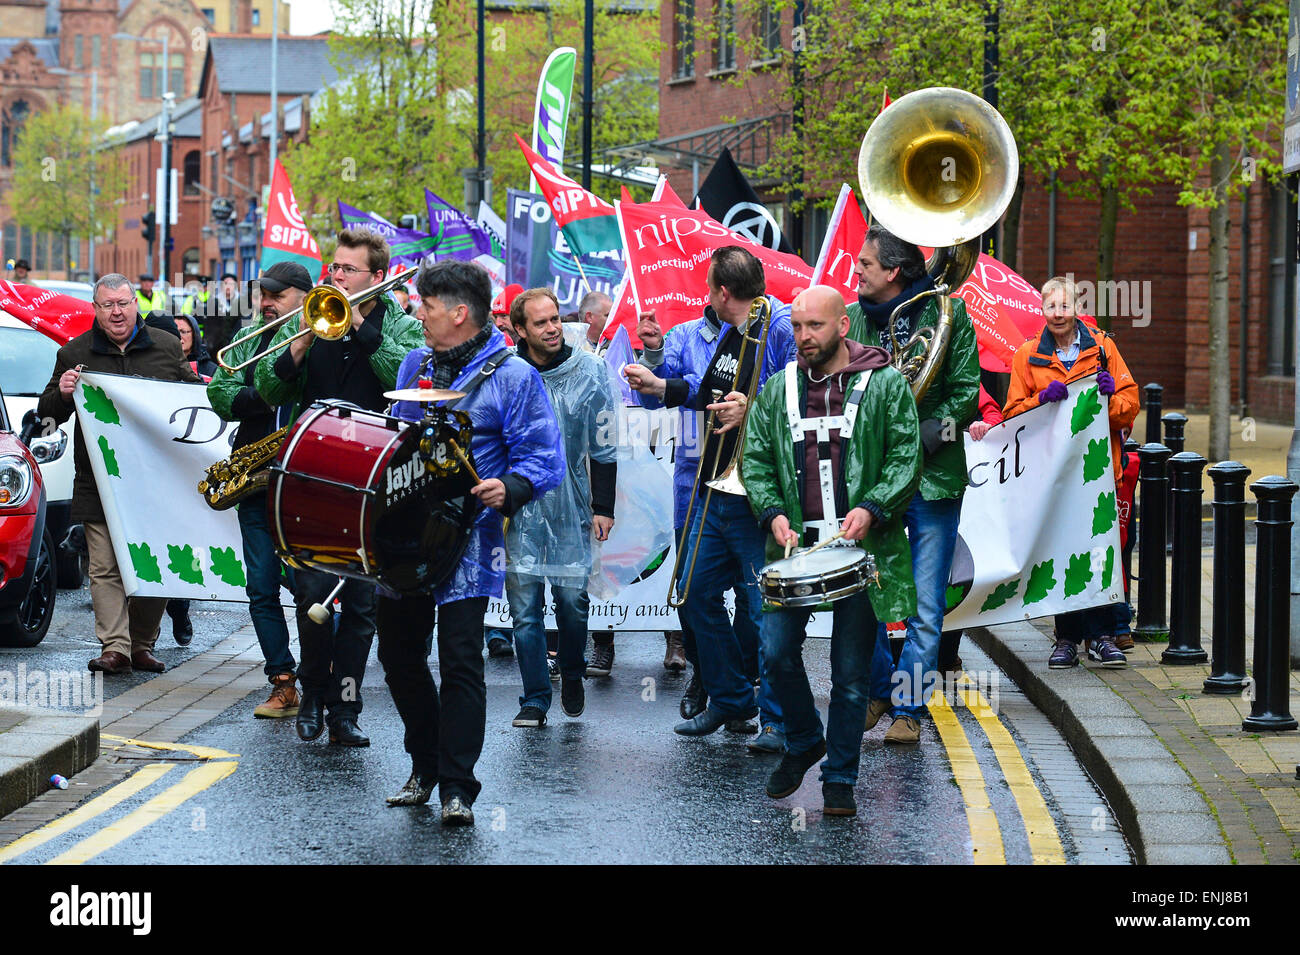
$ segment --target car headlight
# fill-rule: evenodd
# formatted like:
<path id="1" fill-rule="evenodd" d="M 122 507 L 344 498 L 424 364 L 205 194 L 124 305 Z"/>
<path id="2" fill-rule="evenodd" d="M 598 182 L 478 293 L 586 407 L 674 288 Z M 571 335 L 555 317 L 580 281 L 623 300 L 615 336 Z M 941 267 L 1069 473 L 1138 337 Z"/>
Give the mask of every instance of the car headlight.
<path id="1" fill-rule="evenodd" d="M 42 437 L 34 437 L 28 446 L 30 451 L 39 464 L 44 464 L 52 462 L 60 458 L 66 449 L 68 442 L 67 433 L 60 427 L 53 435 Z"/>
<path id="2" fill-rule="evenodd" d="M 32 469 L 25 459 L 17 455 L 1 455 L 0 460 L 0 507 L 18 507 L 26 502 L 34 485 Z"/>

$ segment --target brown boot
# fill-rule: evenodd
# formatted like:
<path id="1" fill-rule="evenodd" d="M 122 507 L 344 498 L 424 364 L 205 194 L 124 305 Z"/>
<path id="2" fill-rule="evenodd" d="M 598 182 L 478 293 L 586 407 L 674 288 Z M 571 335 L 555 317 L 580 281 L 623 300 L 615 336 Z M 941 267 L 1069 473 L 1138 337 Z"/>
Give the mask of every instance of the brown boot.
<path id="1" fill-rule="evenodd" d="M 687 662 L 682 643 L 680 631 L 671 631 L 666 633 L 666 652 L 663 663 L 665 670 L 680 672 L 686 668 Z"/>
<path id="2" fill-rule="evenodd" d="M 299 709 L 299 697 L 296 687 L 296 677 L 291 673 L 276 675 L 272 680 L 272 688 L 268 700 L 254 709 L 255 718 L 280 718 L 297 716 Z"/>

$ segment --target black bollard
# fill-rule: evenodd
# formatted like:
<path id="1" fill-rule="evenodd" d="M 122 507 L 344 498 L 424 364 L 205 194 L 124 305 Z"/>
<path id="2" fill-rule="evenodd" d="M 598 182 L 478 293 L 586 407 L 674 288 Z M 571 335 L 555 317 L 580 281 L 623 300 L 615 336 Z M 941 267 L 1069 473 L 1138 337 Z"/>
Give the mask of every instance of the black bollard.
<path id="1" fill-rule="evenodd" d="M 1185 429 L 1187 420 L 1186 416 L 1176 412 L 1170 412 L 1162 416 L 1161 420 L 1164 426 L 1164 438 L 1163 443 L 1175 455 L 1185 450 Z M 1173 495 L 1169 496 L 1167 514 L 1167 551 L 1172 553 L 1173 522 Z"/>
<path id="2" fill-rule="evenodd" d="M 1135 635 L 1148 640 L 1164 640 L 1168 635 L 1165 601 L 1166 575 L 1165 552 L 1168 481 L 1165 471 L 1165 464 L 1171 453 L 1163 444 L 1148 443 L 1138 449 L 1141 462 L 1140 479 L 1140 516 L 1143 533 L 1139 545 L 1139 572 L 1140 588 Z"/>
<path id="3" fill-rule="evenodd" d="M 1257 501 L 1257 528 L 1253 685 L 1254 692 L 1250 716 L 1243 720 L 1242 729 L 1248 731 L 1277 731 L 1298 729 L 1297 721 L 1289 712 L 1290 644 L 1290 566 L 1291 500 L 1300 487 L 1284 476 L 1267 476 L 1249 486 Z"/>
<path id="4" fill-rule="evenodd" d="M 1162 401 L 1163 389 L 1161 385 L 1154 383 L 1144 386 L 1144 405 L 1146 413 L 1146 433 L 1145 442 L 1149 444 L 1157 444 L 1161 442 L 1161 434 L 1160 425 L 1162 410 Z"/>
<path id="5" fill-rule="evenodd" d="M 1245 665 L 1245 530 L 1244 484 L 1251 470 L 1237 461 L 1225 461 L 1211 467 L 1208 472 L 1214 484 L 1213 604 L 1211 674 L 1203 683 L 1204 693 L 1237 695 L 1248 686 Z"/>
<path id="6" fill-rule="evenodd" d="M 1202 472 L 1208 462 L 1196 452 L 1184 452 L 1173 455 L 1168 461 L 1174 518 L 1169 639 L 1169 646 L 1161 653 L 1162 664 L 1193 664 L 1206 662 L 1208 656 L 1201 644 L 1200 634 L 1201 566 L 1201 524 Z"/>

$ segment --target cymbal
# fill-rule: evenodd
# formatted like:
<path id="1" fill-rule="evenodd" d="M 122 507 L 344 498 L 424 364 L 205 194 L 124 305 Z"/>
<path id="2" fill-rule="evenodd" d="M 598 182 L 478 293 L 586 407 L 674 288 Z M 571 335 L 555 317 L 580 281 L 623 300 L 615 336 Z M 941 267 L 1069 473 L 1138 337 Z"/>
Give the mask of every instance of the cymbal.
<path id="1" fill-rule="evenodd" d="M 445 389 L 431 389 L 410 388 L 390 391 L 384 393 L 385 398 L 396 401 L 403 400 L 421 402 L 432 402 L 459 399 L 466 395 L 462 392 Z"/>

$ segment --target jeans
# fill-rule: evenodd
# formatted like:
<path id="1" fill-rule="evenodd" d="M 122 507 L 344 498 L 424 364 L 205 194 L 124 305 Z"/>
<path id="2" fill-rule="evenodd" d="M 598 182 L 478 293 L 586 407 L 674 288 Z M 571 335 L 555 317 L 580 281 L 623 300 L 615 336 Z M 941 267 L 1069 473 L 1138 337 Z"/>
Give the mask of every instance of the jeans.
<path id="1" fill-rule="evenodd" d="M 381 596 L 378 600 L 378 656 L 395 704 L 405 728 L 404 745 L 416 773 L 437 778 L 442 803 L 457 794 L 471 806 L 482 788 L 473 771 L 483 747 L 486 713 L 486 691 L 481 639 L 488 597 L 477 597 L 437 605 L 433 596 L 419 595 L 395 599 Z M 428 667 L 436 621 L 441 695 Z"/>
<path id="2" fill-rule="evenodd" d="M 1082 641 L 1105 636 L 1112 637 L 1117 634 L 1129 633 L 1130 611 L 1126 601 L 1119 601 L 1112 604 L 1059 614 L 1055 618 L 1057 638 L 1078 644 Z"/>
<path id="3" fill-rule="evenodd" d="M 877 637 L 877 620 L 865 590 L 834 603 L 831 647 L 832 685 L 825 736 L 827 755 L 821 774 L 822 782 L 856 784 L 863 729 L 869 701 L 870 668 Z M 823 741 L 822 726 L 801 656 L 811 609 L 772 610 L 763 615 L 761 626 L 763 651 L 769 679 L 785 714 L 786 746 L 791 754 L 805 753 Z"/>
<path id="4" fill-rule="evenodd" d="M 871 673 L 871 698 L 892 700 L 892 715 L 918 718 L 924 708 L 927 688 L 939 682 L 937 671 L 939 641 L 946 605 L 946 595 L 960 517 L 962 497 L 926 502 L 918 490 L 903 516 L 909 539 L 917 597 L 917 615 L 907 618 L 904 648 L 895 668 L 885 636 L 883 622 L 879 625 Z"/>
<path id="5" fill-rule="evenodd" d="M 552 699 L 552 688 L 547 666 L 547 644 L 545 626 L 545 579 L 536 577 L 522 576 L 507 572 L 506 593 L 515 625 L 514 634 L 516 655 L 523 684 L 523 694 L 519 699 L 520 707 L 533 706 L 547 713 Z M 562 676 L 566 680 L 581 680 L 585 675 L 584 651 L 586 646 L 589 602 L 589 595 L 584 587 L 567 587 L 551 583 L 551 592 L 556 604 L 556 615 L 559 635 L 558 660 Z"/>
<path id="6" fill-rule="evenodd" d="M 697 502 L 679 575 L 683 579 L 694 558 L 695 564 L 687 600 L 680 612 L 684 625 L 694 630 L 701 682 L 710 699 L 709 708 L 730 718 L 755 716 L 755 699 L 751 675 L 756 669 L 760 678 L 757 707 L 762 724 L 784 729 L 781 707 L 766 678 L 757 622 L 761 619 L 761 598 L 756 581 L 764 562 L 764 538 L 745 497 L 714 492 L 708 515 L 703 515 L 701 504 Z M 723 600 L 723 592 L 734 587 L 738 589 L 735 625 L 728 619 Z"/>
<path id="7" fill-rule="evenodd" d="M 323 603 L 338 582 L 336 575 L 311 569 L 298 569 L 295 573 L 295 600 L 301 657 L 299 676 L 305 696 L 324 700 L 329 712 L 328 721 L 332 727 L 341 718 L 357 719 L 362 710 L 361 687 L 366 663 L 375 633 L 376 596 L 374 583 L 347 578 L 339 595 L 343 611 L 322 624 L 311 622 L 307 610 L 315 603 Z"/>
<path id="8" fill-rule="evenodd" d="M 296 672 L 296 663 L 289 647 L 289 632 L 280 600 L 281 580 L 281 563 L 275 551 L 267 520 L 265 492 L 237 505 L 247 582 L 245 588 L 249 601 L 249 611 L 265 661 L 264 672 L 269 677 Z"/>

